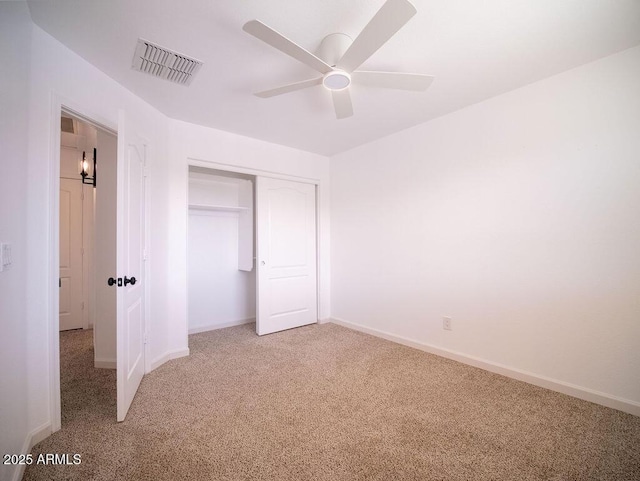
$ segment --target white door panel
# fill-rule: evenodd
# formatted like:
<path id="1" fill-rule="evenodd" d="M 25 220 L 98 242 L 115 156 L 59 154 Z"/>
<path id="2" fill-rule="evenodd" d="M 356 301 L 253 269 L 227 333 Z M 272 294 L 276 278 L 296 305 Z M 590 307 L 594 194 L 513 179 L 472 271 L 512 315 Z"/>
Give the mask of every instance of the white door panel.
<path id="1" fill-rule="evenodd" d="M 83 324 L 82 312 L 83 290 L 82 245 L 82 183 L 78 180 L 60 178 L 60 251 L 59 255 L 60 261 L 60 288 L 59 327 L 61 331 L 66 330 L 82 328 Z"/>
<path id="2" fill-rule="evenodd" d="M 116 234 L 117 212 L 117 138 L 111 134 L 98 130 L 97 135 L 97 145 L 99 162 L 99 176 L 95 190 L 95 237 L 94 264 L 95 275 L 94 279 L 95 293 L 94 345 L 95 362 L 96 366 L 116 368 L 117 350 L 117 331 L 116 327 L 117 317 L 117 286 L 109 286 L 107 280 L 112 277 L 117 277 L 117 238 Z"/>
<path id="3" fill-rule="evenodd" d="M 141 322 L 143 313 L 142 308 L 142 302 L 136 301 L 127 309 L 127 316 L 128 338 L 129 340 L 127 354 L 127 376 L 129 380 L 136 376 L 136 370 L 140 365 L 142 358 L 143 350 L 140 348 L 143 344 L 143 331 Z"/>
<path id="4" fill-rule="evenodd" d="M 259 335 L 275 332 L 317 322 L 316 251 L 315 185 L 268 178 L 258 177 L 256 185 L 256 215 L 257 237 L 257 279 L 258 299 L 256 328 Z"/>
<path id="5" fill-rule="evenodd" d="M 119 125 L 117 185 L 118 189 L 117 222 L 117 260 L 118 276 L 127 284 L 117 288 L 117 420 L 123 421 L 135 395 L 144 374 L 144 301 L 145 297 L 144 260 L 143 253 L 145 245 L 144 180 L 144 169 L 146 154 L 146 145 L 139 136 L 133 123 L 121 112 Z M 136 282 L 127 282 L 134 278 Z"/>

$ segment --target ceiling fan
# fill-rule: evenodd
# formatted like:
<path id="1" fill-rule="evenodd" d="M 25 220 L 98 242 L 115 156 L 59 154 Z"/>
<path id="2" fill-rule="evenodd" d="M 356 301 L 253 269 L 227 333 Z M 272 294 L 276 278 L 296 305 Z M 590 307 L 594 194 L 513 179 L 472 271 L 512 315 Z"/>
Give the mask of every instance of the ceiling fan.
<path id="1" fill-rule="evenodd" d="M 255 95 L 262 98 L 275 96 L 318 85 L 322 85 L 331 92 L 336 116 L 340 120 L 354 114 L 349 91 L 351 83 L 365 84 L 370 86 L 395 89 L 420 91 L 428 88 L 434 77 L 428 75 L 409 73 L 355 70 L 384 44 L 416 14 L 416 8 L 407 0 L 387 0 L 358 36 L 353 40 L 345 34 L 337 33 L 326 36 L 322 41 L 315 55 L 258 20 L 252 20 L 243 25 L 243 30 L 268 44 L 319 72 L 324 75 L 256 93 Z"/>

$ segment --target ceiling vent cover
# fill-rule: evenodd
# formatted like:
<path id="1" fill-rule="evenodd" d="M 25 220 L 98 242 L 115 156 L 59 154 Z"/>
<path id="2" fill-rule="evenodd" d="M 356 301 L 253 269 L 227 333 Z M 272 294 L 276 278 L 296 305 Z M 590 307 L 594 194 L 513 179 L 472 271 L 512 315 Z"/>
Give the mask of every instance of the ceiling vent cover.
<path id="1" fill-rule="evenodd" d="M 154 44 L 148 41 L 139 38 L 134 55 L 132 67 L 137 70 L 164 79 L 183 85 L 189 85 L 195 75 L 199 70 L 202 65 L 202 62 Z"/>
<path id="2" fill-rule="evenodd" d="M 61 131 L 64 132 L 74 134 L 75 132 L 75 127 L 73 119 L 67 117 L 61 116 Z"/>

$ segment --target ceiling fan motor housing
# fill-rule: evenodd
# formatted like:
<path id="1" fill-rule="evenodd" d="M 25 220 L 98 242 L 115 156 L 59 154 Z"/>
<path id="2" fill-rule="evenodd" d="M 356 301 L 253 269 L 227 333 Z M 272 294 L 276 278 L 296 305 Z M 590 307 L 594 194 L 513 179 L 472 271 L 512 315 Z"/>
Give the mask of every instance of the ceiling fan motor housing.
<path id="1" fill-rule="evenodd" d="M 321 42 L 316 52 L 317 56 L 331 66 L 335 66 L 353 42 L 353 40 L 348 35 L 340 33 L 334 33 L 326 36 Z"/>
<path id="2" fill-rule="evenodd" d="M 351 83 L 351 77 L 349 73 L 334 67 L 342 57 L 353 41 L 348 35 L 340 33 L 334 33 L 326 36 L 321 42 L 316 52 L 316 55 L 334 68 L 334 70 L 324 75 L 322 82 L 324 87 L 332 91 L 346 89 Z"/>

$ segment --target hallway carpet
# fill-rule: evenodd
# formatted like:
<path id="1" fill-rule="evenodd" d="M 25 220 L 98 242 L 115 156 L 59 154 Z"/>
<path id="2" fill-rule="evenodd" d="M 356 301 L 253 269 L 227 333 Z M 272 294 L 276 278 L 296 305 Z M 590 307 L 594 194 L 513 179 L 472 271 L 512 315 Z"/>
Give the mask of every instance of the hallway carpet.
<path id="1" fill-rule="evenodd" d="M 64 428 L 33 448 L 34 457 L 41 453 L 81 454 L 81 464 L 64 466 L 31 465 L 27 469 L 24 480 L 173 480 L 271 480 L 275 481 L 428 480 L 640 480 L 640 418 L 520 382 L 334 325 L 313 325 L 263 337 L 255 336 L 254 325 L 244 325 L 190 336 L 191 356 L 168 362 L 144 378 L 125 422 L 115 423 L 115 372 L 92 369 L 91 332 L 74 332 L 62 335 Z"/>

